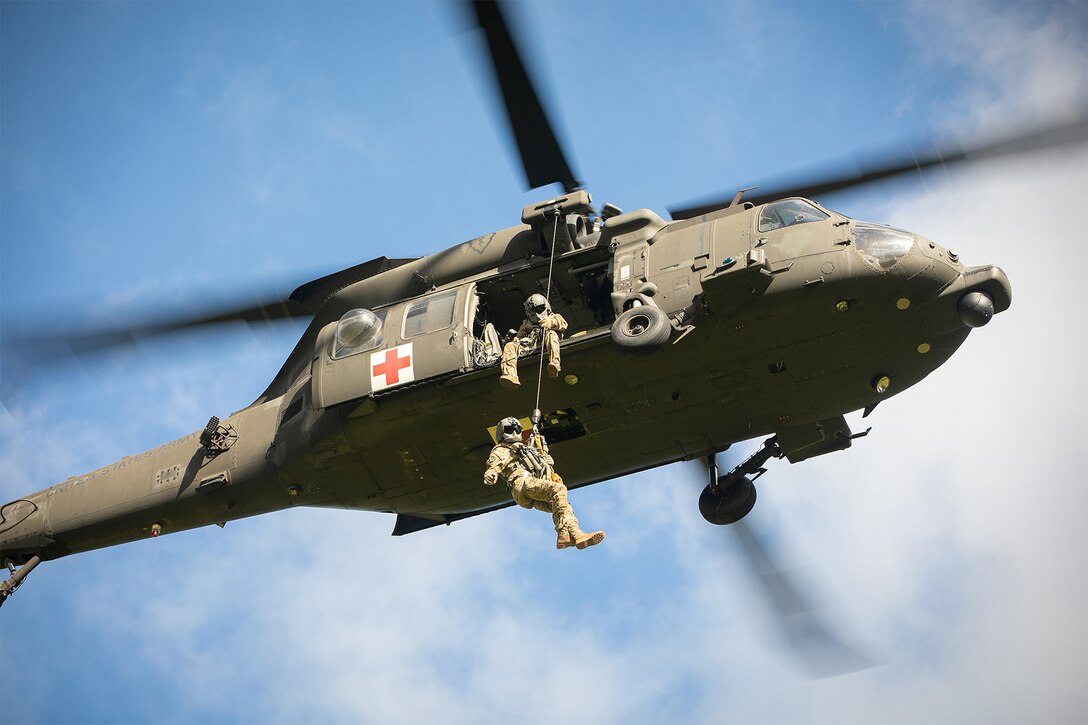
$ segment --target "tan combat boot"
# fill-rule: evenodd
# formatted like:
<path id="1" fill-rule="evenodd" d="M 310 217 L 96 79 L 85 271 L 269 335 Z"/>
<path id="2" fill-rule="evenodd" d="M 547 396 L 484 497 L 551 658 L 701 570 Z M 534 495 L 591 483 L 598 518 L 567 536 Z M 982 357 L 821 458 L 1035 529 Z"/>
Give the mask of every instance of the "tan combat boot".
<path id="1" fill-rule="evenodd" d="M 569 535 L 573 541 L 573 543 L 579 550 L 601 543 L 605 537 L 604 531 L 598 531 L 591 533 L 587 533 L 574 526 L 569 532 Z"/>
<path id="2" fill-rule="evenodd" d="M 558 378 L 561 369 L 559 364 L 554 362 L 548 362 L 547 369 L 548 373 L 551 378 Z"/>
<path id="3" fill-rule="evenodd" d="M 576 541 L 572 536 L 570 531 L 566 529 L 563 529 L 557 532 L 557 538 L 556 549 L 562 549 L 576 546 Z"/>
<path id="4" fill-rule="evenodd" d="M 520 382 L 518 378 L 510 375 L 502 375 L 499 379 L 500 385 L 507 388 L 515 389 L 520 387 Z"/>

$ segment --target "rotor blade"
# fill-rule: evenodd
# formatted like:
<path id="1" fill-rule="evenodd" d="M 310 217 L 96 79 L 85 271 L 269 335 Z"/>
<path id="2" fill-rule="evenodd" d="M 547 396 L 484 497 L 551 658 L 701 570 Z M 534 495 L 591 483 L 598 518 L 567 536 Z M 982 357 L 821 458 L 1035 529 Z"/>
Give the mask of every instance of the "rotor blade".
<path id="1" fill-rule="evenodd" d="M 875 662 L 845 641 L 811 606 L 796 584 L 786 573 L 775 566 L 752 528 L 745 520 L 729 525 L 741 543 L 745 560 L 760 584 L 762 592 L 772 607 L 777 622 L 787 642 L 814 678 L 823 678 L 850 673 L 874 666 Z"/>
<path id="2" fill-rule="evenodd" d="M 490 54 L 492 68 L 504 102 L 510 124 L 521 158 L 529 188 L 535 188 L 557 182 L 562 184 L 566 193 L 582 188 L 582 183 L 576 179 L 564 154 L 526 69 L 498 3 L 493 0 L 476 0 L 472 3 L 478 25 L 485 31 Z"/>
<path id="3" fill-rule="evenodd" d="M 973 161 L 1013 155 L 1084 142 L 1088 139 L 1088 118 L 1081 118 L 1073 122 L 1052 126 L 966 149 L 953 145 L 922 152 L 912 150 L 884 158 L 856 163 L 855 169 L 849 172 L 814 177 L 806 181 L 769 188 L 756 195 L 745 196 L 744 201 L 757 205 L 778 199 L 796 196 L 812 198 L 930 168 L 965 161 Z M 734 194 L 694 205 L 668 210 L 674 220 L 685 219 L 710 213 L 729 206 Z"/>
<path id="4" fill-rule="evenodd" d="M 799 586 L 784 570 L 777 566 L 747 519 L 728 525 L 740 542 L 742 557 L 770 606 L 774 621 L 790 649 L 813 678 L 824 678 L 845 674 L 874 666 L 876 662 L 851 645 L 824 620 L 811 605 Z M 708 471 L 709 459 L 702 459 L 703 471 Z M 719 467 L 718 474 L 729 472 Z"/>
<path id="5" fill-rule="evenodd" d="M 40 325 L 27 333 L 17 332 L 4 338 L 5 352 L 12 348 L 16 358 L 22 361 L 39 363 L 73 354 L 81 355 L 131 343 L 138 339 L 233 322 L 259 323 L 286 319 L 309 318 L 318 313 L 337 292 L 352 284 L 413 261 L 418 258 L 403 258 L 391 259 L 383 256 L 318 278 L 300 285 L 286 298 L 269 297 L 264 299 L 254 297 L 255 303 L 246 306 L 224 305 L 192 315 L 150 321 L 146 315 L 139 319 L 119 320 L 115 326 L 88 331 L 80 330 L 39 332 Z"/>
<path id="6" fill-rule="evenodd" d="M 115 327 L 88 332 L 72 331 L 59 331 L 17 333 L 4 339 L 5 352 L 13 352 L 17 358 L 25 362 L 43 362 L 73 354 L 79 355 L 96 352 L 120 345 L 129 344 L 138 339 L 230 322 L 245 322 L 250 323 L 310 317 L 314 314 L 292 299 L 267 299 L 250 306 L 212 309 L 194 316 L 150 322 L 144 321 L 119 324 Z"/>

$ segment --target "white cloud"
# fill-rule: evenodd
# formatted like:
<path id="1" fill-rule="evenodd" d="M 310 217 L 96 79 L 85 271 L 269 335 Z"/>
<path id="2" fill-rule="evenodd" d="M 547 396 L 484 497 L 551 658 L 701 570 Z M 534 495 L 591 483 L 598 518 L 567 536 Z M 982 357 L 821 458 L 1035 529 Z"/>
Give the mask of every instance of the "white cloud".
<path id="1" fill-rule="evenodd" d="M 946 72 L 948 66 L 967 73 L 971 91 L 950 101 L 941 120 L 948 129 L 961 134 L 980 129 L 1004 128 L 1011 123 L 1042 123 L 1083 116 L 1088 95 L 1088 73 L 1083 62 L 1088 45 L 1085 34 L 1086 14 L 1082 3 L 1003 3 L 969 2 L 936 3 L 918 2 L 891 5 L 898 10 L 893 16 L 914 41 L 914 49 L 928 62 L 930 72 Z"/>

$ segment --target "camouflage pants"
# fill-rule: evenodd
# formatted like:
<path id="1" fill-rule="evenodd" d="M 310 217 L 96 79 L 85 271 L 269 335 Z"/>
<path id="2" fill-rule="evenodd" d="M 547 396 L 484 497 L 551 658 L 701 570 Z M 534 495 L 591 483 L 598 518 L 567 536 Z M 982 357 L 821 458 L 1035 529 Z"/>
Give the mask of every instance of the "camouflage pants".
<path id="1" fill-rule="evenodd" d="M 517 366 L 518 357 L 528 354 L 536 349 L 535 335 L 530 337 L 516 338 L 504 345 L 501 363 L 501 375 L 518 379 Z M 542 330 L 545 350 L 548 355 L 548 364 L 560 369 L 560 343 L 558 334 L 553 330 Z"/>
<path id="2" fill-rule="evenodd" d="M 551 513 L 556 532 L 578 527 L 578 522 L 568 501 L 567 489 L 563 483 L 539 478 L 527 474 L 516 479 L 511 486 L 511 494 L 514 501 L 522 507 Z"/>

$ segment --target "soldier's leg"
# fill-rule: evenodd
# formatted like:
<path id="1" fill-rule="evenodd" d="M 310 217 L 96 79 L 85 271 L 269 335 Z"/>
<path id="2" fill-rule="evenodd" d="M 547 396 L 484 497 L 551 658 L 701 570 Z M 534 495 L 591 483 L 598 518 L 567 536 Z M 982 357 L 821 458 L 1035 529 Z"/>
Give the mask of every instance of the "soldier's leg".
<path id="1" fill-rule="evenodd" d="M 556 525 L 557 538 L 556 545 L 556 549 L 563 549 L 577 546 L 577 540 L 568 526 Z M 553 513 L 553 524 L 555 523 L 555 519 L 552 502 L 537 501 L 532 503 L 531 507 L 544 512 Z"/>
<path id="2" fill-rule="evenodd" d="M 521 481 L 519 494 L 533 503 L 533 507 L 542 510 L 550 510 L 553 516 L 553 521 L 557 534 L 557 548 L 561 549 L 573 546 L 582 549 L 595 545 L 603 541 L 605 535 L 603 531 L 588 533 L 582 531 L 569 503 L 567 489 L 562 483 L 527 476 Z"/>
<path id="3" fill-rule="evenodd" d="M 568 500 L 568 491 L 563 483 L 552 480 L 546 481 L 534 478 L 526 479 L 531 485 L 531 490 L 536 491 L 527 495 L 536 500 L 543 500 L 546 495 L 551 494 L 549 501 L 552 507 L 553 519 L 558 535 L 557 548 L 564 548 L 572 546 L 582 549 L 599 544 L 605 537 L 603 530 L 590 533 L 582 531 Z"/>
<path id="4" fill-rule="evenodd" d="M 546 330 L 544 333 L 544 345 L 548 355 L 548 372 L 551 378 L 557 378 L 561 369 L 560 360 L 560 347 L 558 334 L 553 330 Z"/>
<path id="5" fill-rule="evenodd" d="M 500 383 L 509 387 L 518 387 L 520 383 L 517 370 L 517 362 L 520 349 L 519 341 L 516 339 L 509 342 L 504 346 L 500 366 L 501 372 Z"/>
<path id="6" fill-rule="evenodd" d="M 567 530 L 572 526 L 576 528 L 578 524 L 568 500 L 566 487 L 562 484 L 553 481 L 532 477 L 527 477 L 522 484 L 522 495 L 534 502 L 533 507 L 539 510 L 550 512 L 553 518 L 553 523 L 557 532 Z"/>

